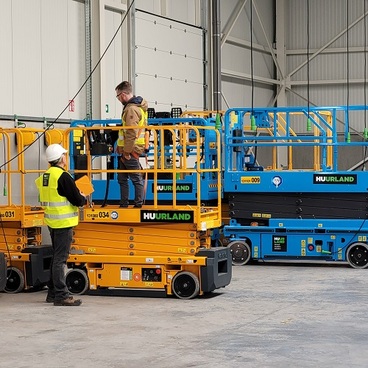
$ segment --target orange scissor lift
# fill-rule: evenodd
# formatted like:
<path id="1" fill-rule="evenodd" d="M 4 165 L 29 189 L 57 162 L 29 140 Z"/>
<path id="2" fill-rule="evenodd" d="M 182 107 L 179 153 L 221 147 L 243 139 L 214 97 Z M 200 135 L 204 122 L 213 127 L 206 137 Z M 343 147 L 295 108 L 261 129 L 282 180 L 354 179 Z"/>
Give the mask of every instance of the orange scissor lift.
<path id="1" fill-rule="evenodd" d="M 211 248 L 211 230 L 221 226 L 221 162 L 219 153 L 218 160 L 208 170 L 202 162 L 204 129 L 214 129 L 209 127 L 199 128 L 183 124 L 178 126 L 150 127 L 154 139 L 154 165 L 144 170 L 143 174 L 153 177 L 153 185 L 157 187 L 157 180 L 163 172 L 172 177 L 173 194 L 171 203 L 160 201 L 159 194 L 155 195 L 154 201 L 140 208 L 121 208 L 116 204 L 93 204 L 93 192 L 88 197 L 88 204 L 80 209 L 80 223 L 74 230 L 73 244 L 68 262 L 67 283 L 70 292 L 74 294 L 127 295 L 174 295 L 183 299 L 189 299 L 228 285 L 231 279 L 231 257 L 228 248 L 220 247 Z M 40 131 L 21 129 L 3 131 L 4 146 L 12 146 L 11 133 L 17 137 L 18 156 L 15 160 L 17 165 L 9 162 L 2 173 L 7 176 L 9 189 L 14 182 L 11 178 L 19 175 L 21 204 L 15 205 L 11 202 L 12 195 L 8 193 L 8 203 L 1 208 L 2 224 L 6 224 L 8 244 L 3 244 L 0 250 L 6 254 L 8 265 L 8 278 L 6 292 L 17 292 L 32 286 L 43 285 L 47 279 L 51 247 L 42 243 L 43 210 L 36 206 L 27 206 L 24 193 L 26 185 L 34 185 L 34 180 L 43 170 L 26 169 L 23 151 Z M 83 183 L 87 178 L 87 186 L 95 177 L 102 179 L 118 173 L 118 169 L 107 169 L 104 164 L 104 156 L 92 154 L 89 138 L 91 129 L 84 127 L 74 127 L 62 131 L 62 144 L 70 149 L 70 163 L 83 158 L 84 165 L 82 169 L 75 167 L 71 172 Z M 198 195 L 196 204 L 188 205 L 176 199 L 176 178 L 190 174 L 197 178 Z M 209 172 L 218 179 L 218 203 L 204 206 L 200 199 L 201 185 L 205 185 L 200 176 Z M 179 140 L 174 139 L 171 147 L 163 146 L 163 132 L 171 131 Z M 180 164 L 168 168 L 164 166 L 166 151 Z M 182 152 L 188 152 L 187 142 L 189 133 L 191 137 L 191 160 Z M 116 131 L 122 127 L 100 127 L 99 131 Z M 216 130 L 216 146 L 220 153 L 220 135 Z M 43 131 L 52 143 L 52 137 L 59 136 Z M 31 180 L 26 179 L 29 174 L 34 174 Z M 11 283 L 11 275 L 17 275 Z M 6 213 L 11 214 L 11 218 L 6 218 Z M 10 238 L 18 233 L 18 238 Z M 11 156 L 10 147 L 7 157 Z"/>

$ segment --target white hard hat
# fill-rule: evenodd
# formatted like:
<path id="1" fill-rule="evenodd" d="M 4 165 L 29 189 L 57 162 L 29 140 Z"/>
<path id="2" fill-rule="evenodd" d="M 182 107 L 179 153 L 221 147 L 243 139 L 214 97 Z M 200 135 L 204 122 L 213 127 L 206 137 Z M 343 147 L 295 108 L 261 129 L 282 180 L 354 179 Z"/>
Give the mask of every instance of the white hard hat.
<path id="1" fill-rule="evenodd" d="M 52 144 L 48 146 L 46 150 L 46 160 L 49 162 L 53 162 L 59 159 L 63 154 L 67 152 L 68 151 L 61 146 L 62 145 L 56 144 Z"/>

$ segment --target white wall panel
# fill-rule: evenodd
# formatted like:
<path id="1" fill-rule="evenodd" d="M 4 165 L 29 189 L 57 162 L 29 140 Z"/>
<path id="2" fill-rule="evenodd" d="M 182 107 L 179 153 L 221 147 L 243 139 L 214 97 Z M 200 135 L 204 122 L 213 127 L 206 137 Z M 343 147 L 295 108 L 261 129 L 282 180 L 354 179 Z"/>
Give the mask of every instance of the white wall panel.
<path id="1" fill-rule="evenodd" d="M 176 20 L 195 25 L 196 21 L 196 15 L 195 11 L 196 7 L 196 0 L 191 0 L 181 1 L 175 0 L 168 3 L 168 12 L 167 16 Z"/>
<path id="2" fill-rule="evenodd" d="M 197 3 L 202 0 L 135 0 L 135 8 L 141 10 L 159 15 L 164 16 L 171 19 L 194 25 L 200 25 L 196 23 L 196 15 Z"/>
<path id="3" fill-rule="evenodd" d="M 101 83 L 105 85 L 105 99 L 104 104 L 108 106 L 108 112 L 101 111 L 101 116 L 107 118 L 120 118 L 122 110 L 121 103 L 116 98 L 115 87 L 128 76 L 123 77 L 123 70 L 127 68 L 128 60 L 127 55 L 123 55 L 123 44 L 122 40 L 127 37 L 126 28 L 122 27 L 117 34 L 115 39 L 107 51 L 101 64 L 104 71 Z M 121 23 L 125 13 L 120 11 L 107 8 L 103 10 L 104 24 L 104 43 L 102 48 L 101 46 L 101 54 L 104 52 Z"/>
<path id="4" fill-rule="evenodd" d="M 4 0 L 0 6 L 1 9 L 0 14 L 0 22 L 1 26 L 0 37 L 1 52 L 0 63 L 0 84 L 2 87 L 0 90 L 0 114 L 13 114 L 13 103 L 14 99 L 13 96 L 14 90 L 12 81 L 13 79 L 13 41 L 12 29 L 13 27 L 11 13 L 12 15 L 12 4 L 11 0 Z"/>
<path id="5" fill-rule="evenodd" d="M 2 85 L 7 87 L 0 90 L 0 114 L 42 117 L 55 117 L 59 115 L 83 83 L 85 79 L 84 26 L 84 4 L 79 1 L 71 0 L 66 1 L 52 0 L 19 0 L 15 1 L 5 0 L 0 3 L 0 14 L 2 26 L 7 31 L 0 36 L 2 51 L 0 63 Z M 70 113 L 67 109 L 60 118 L 80 118 L 85 116 L 85 97 L 82 92 L 75 100 L 75 113 Z"/>
<path id="6" fill-rule="evenodd" d="M 203 34 L 201 29 L 175 21 L 142 12 L 137 12 L 135 20 L 135 32 L 136 36 L 135 45 L 135 58 L 136 62 L 135 69 L 135 93 L 141 95 L 149 102 L 149 106 L 158 111 L 170 111 L 171 107 L 180 107 L 184 110 L 203 110 Z"/>
<path id="7" fill-rule="evenodd" d="M 68 90 L 69 85 L 67 76 L 69 67 L 68 56 L 69 56 L 68 33 L 68 10 L 65 2 L 61 2 L 56 0 L 49 0 L 48 2 L 44 2 L 40 10 L 40 22 L 41 26 L 40 39 L 40 48 L 41 62 L 40 60 L 41 74 L 39 84 L 41 88 L 41 116 L 57 116 L 62 110 L 68 102 L 67 96 L 69 95 Z M 80 105 L 78 96 L 75 104 L 78 108 Z M 54 16 L 58 13 L 58 17 Z"/>
<path id="8" fill-rule="evenodd" d="M 162 15 L 161 6 L 161 0 L 136 0 L 135 3 L 135 8 L 160 15 Z"/>
<path id="9" fill-rule="evenodd" d="M 41 36 L 41 0 L 34 0 L 32 1 L 12 1 L 12 12 L 9 16 L 12 23 L 13 61 L 13 73 L 12 77 L 13 89 L 13 110 L 11 113 L 30 116 L 35 115 L 42 116 L 42 69 L 41 65 L 42 61 Z"/>
<path id="10" fill-rule="evenodd" d="M 74 1 L 68 1 L 67 18 L 67 31 L 66 35 L 67 39 L 67 61 L 68 65 L 66 81 L 61 83 L 68 83 L 68 92 L 62 101 L 61 107 L 63 107 L 66 102 L 67 104 L 66 97 L 68 100 L 75 95 L 86 80 L 86 69 L 85 62 L 86 58 L 85 51 L 85 20 L 84 4 L 79 1 L 72 0 Z M 64 114 L 65 118 L 76 119 L 85 118 L 86 114 L 86 88 L 83 88 L 76 99 L 75 112 L 69 112 L 68 108 Z M 60 109 L 60 106 L 55 106 L 56 111 Z"/>
<path id="11" fill-rule="evenodd" d="M 154 76 L 157 78 L 170 78 L 178 80 L 197 81 L 202 81 L 203 70 L 197 66 L 201 60 L 186 55 L 166 52 L 159 50 L 153 52 L 154 56 L 152 56 L 152 50 L 143 47 L 137 49 L 136 70 L 144 71 L 144 73 Z M 183 59 L 185 59 L 185 68 L 177 67 L 183 63 Z M 154 63 L 157 59 L 158 63 Z"/>

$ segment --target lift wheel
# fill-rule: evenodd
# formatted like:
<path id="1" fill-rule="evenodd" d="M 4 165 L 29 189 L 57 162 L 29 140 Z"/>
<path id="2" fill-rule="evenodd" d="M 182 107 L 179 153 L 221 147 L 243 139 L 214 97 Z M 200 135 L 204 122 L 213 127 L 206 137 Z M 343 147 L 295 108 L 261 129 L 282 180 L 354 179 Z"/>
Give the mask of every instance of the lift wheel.
<path id="1" fill-rule="evenodd" d="M 244 265 L 248 263 L 251 257 L 251 249 L 249 245 L 244 241 L 234 241 L 230 243 L 229 243 L 228 247 L 230 247 L 230 249 L 232 256 L 232 263 L 235 267 L 236 266 Z"/>
<path id="2" fill-rule="evenodd" d="M 71 294 L 77 295 L 81 295 L 85 293 L 89 288 L 89 282 L 88 277 L 85 271 L 81 269 L 77 268 L 72 268 L 74 269 L 69 269 L 66 274 L 66 284 L 68 289 Z"/>
<path id="3" fill-rule="evenodd" d="M 190 299 L 194 298 L 199 294 L 200 286 L 199 281 L 196 275 L 187 271 L 183 271 L 176 274 L 173 279 L 172 284 L 172 290 L 175 296 L 181 299 Z"/>
<path id="4" fill-rule="evenodd" d="M 348 262 L 353 268 L 357 268 L 364 269 L 368 267 L 368 248 L 367 244 L 358 242 L 360 243 L 355 243 L 349 246 L 347 250 L 347 258 Z"/>
<path id="5" fill-rule="evenodd" d="M 4 290 L 6 293 L 10 293 L 14 294 L 23 291 L 25 286 L 25 279 L 23 274 L 18 268 L 14 267 L 8 267 L 7 272 L 7 280 L 6 285 Z"/>

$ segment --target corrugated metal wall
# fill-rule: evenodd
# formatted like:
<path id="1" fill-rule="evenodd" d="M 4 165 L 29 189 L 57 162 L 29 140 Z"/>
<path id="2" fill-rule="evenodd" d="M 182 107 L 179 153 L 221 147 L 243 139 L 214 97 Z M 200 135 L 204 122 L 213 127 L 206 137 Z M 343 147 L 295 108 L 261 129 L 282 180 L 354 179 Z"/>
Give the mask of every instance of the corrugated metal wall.
<path id="1" fill-rule="evenodd" d="M 219 0 L 222 35 L 222 108 L 242 106 L 268 106 L 273 104 L 279 84 L 274 58 L 277 26 L 280 21 L 285 28 L 286 67 L 284 71 L 287 80 L 286 101 L 289 106 L 367 104 L 365 90 L 367 65 L 366 60 L 367 28 L 364 13 L 368 0 Z M 0 72 L 0 126 L 13 126 L 13 121 L 5 121 L 1 116 L 19 115 L 28 117 L 49 118 L 61 117 L 66 122 L 70 119 L 82 119 L 86 117 L 86 93 L 83 87 L 75 100 L 74 111 L 63 110 L 86 81 L 86 21 L 84 0 L 0 0 L 0 43 L 1 47 Z M 129 68 L 134 73 L 129 46 L 131 35 L 127 31 L 129 26 L 125 25 L 93 77 L 93 118 L 112 118 L 120 115 L 121 107 L 116 100 L 113 89 L 121 79 L 129 79 Z M 162 16 L 204 28 L 211 29 L 210 11 L 212 0 L 136 0 L 134 7 Z M 124 11 L 128 4 L 126 0 L 92 0 L 92 66 L 96 65 L 105 48 L 111 40 L 124 16 Z M 359 135 L 368 124 L 364 115 L 355 116 L 350 125 L 351 131 Z M 45 147 L 41 143 L 29 157 L 38 166 Z M 277 7 L 283 2 L 285 19 L 275 17 Z M 307 29 L 309 33 L 310 63 L 306 66 L 307 56 Z M 252 3 L 253 26 L 250 25 Z M 144 85 L 139 93 L 145 96 Z M 207 48 L 211 40 L 208 31 Z M 251 68 L 251 55 L 253 55 L 253 72 Z M 352 25 L 348 32 L 344 33 L 348 25 Z M 300 131 L 306 128 L 301 122 Z M 175 88 L 169 93 L 176 94 Z"/>
<path id="2" fill-rule="evenodd" d="M 2 0 L 0 4 L 0 11 L 2 56 L 0 60 L 0 78 L 3 88 L 0 92 L 0 115 L 57 116 L 86 79 L 85 64 L 85 17 L 83 0 Z M 364 84 L 366 51 L 364 46 L 366 30 L 363 16 L 365 0 L 285 0 L 285 44 L 287 55 L 286 71 L 289 88 L 286 93 L 288 105 L 328 105 L 365 104 Z M 275 16 L 275 10 L 280 1 L 268 0 L 220 0 L 220 9 L 222 33 L 222 107 L 247 106 L 265 106 L 273 104 L 278 84 L 274 59 L 277 20 Z M 105 72 L 93 77 L 93 100 L 94 118 L 119 116 L 119 106 L 110 92 L 119 80 L 128 76 L 129 53 L 127 47 L 129 40 L 125 27 L 124 35 L 115 40 L 113 48 L 105 57 Z M 198 26 L 210 27 L 209 14 L 212 0 L 163 1 L 159 0 L 136 0 L 134 7 Z M 112 11 L 111 5 L 121 6 L 127 1 L 115 0 L 92 2 L 94 7 L 98 4 L 107 3 L 103 28 L 99 29 L 98 13 L 93 15 L 93 34 L 92 45 L 94 66 L 122 19 L 121 13 Z M 68 119 L 84 118 L 86 113 L 86 97 L 84 89 L 75 100 L 75 112 L 65 111 L 60 117 Z M 309 28 L 310 63 L 306 66 L 307 34 Z M 355 24 L 348 32 L 348 39 L 344 31 L 348 24 Z M 200 9 L 207 14 L 207 24 L 200 15 Z M 251 34 L 251 4 L 253 4 L 253 25 Z M 251 68 L 251 48 L 253 57 L 253 72 Z M 325 49 L 313 58 L 313 53 Z M 309 2 L 309 16 L 306 10 Z M 107 104 L 109 112 L 104 112 Z M 105 38 L 98 39 L 102 33 Z M 309 86 L 307 73 L 309 69 Z"/>
<path id="3" fill-rule="evenodd" d="M 291 87 L 288 93 L 288 105 L 304 106 L 308 103 L 319 106 L 334 105 L 359 105 L 366 104 L 364 93 L 364 85 L 366 81 L 366 62 L 367 54 L 365 44 L 367 40 L 367 20 L 364 20 L 364 3 L 366 3 L 366 12 L 368 10 L 367 0 L 326 0 L 322 1 L 316 0 L 309 0 L 309 26 L 307 22 L 308 18 L 307 0 L 301 1 L 287 0 L 287 29 L 286 36 L 287 58 L 288 62 L 287 71 L 290 75 Z M 309 63 L 298 69 L 307 59 L 308 40 L 309 42 Z M 357 126 L 357 129 L 362 130 L 362 126 Z M 309 70 L 309 87 L 308 84 L 308 68 Z M 347 27 L 352 26 L 346 33 Z M 309 41 L 307 34 L 309 28 Z M 309 102 L 307 97 L 309 89 Z"/>
<path id="4" fill-rule="evenodd" d="M 238 106 L 268 106 L 272 101 L 274 94 L 274 87 L 269 81 L 275 78 L 274 65 L 269 47 L 274 41 L 274 13 L 273 0 L 263 0 L 253 1 L 253 9 L 251 13 L 251 1 L 240 1 L 231 0 L 221 2 L 221 26 L 224 31 L 230 27 L 230 33 L 222 35 L 222 40 L 226 39 L 222 47 L 222 76 L 223 108 Z M 234 11 L 237 7 L 241 9 L 234 17 Z M 231 26 L 232 19 L 235 20 Z"/>

